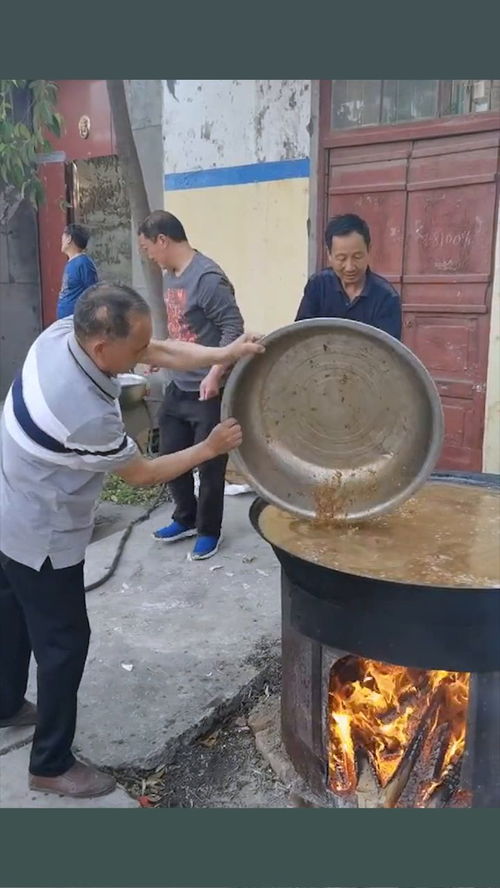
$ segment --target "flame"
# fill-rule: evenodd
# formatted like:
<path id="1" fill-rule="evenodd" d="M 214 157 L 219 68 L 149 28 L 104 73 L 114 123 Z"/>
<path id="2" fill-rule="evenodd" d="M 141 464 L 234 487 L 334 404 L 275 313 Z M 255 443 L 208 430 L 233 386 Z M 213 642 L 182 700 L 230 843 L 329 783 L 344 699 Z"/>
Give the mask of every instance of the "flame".
<path id="1" fill-rule="evenodd" d="M 355 752 L 351 732 L 349 716 L 345 713 L 332 713 L 332 717 L 333 729 L 339 740 L 339 749 L 340 753 L 338 759 L 335 763 L 335 782 L 339 792 L 349 792 L 356 782 Z"/>
<path id="2" fill-rule="evenodd" d="M 417 732 L 424 721 L 426 735 L 429 739 L 446 723 L 445 745 L 439 758 L 438 770 L 425 786 L 420 787 L 419 804 L 425 805 L 464 752 L 469 676 L 464 673 L 410 669 L 353 657 L 346 657 L 336 662 L 331 672 L 329 694 L 329 787 L 336 793 L 345 795 L 355 791 L 357 783 L 356 749 L 361 749 L 367 755 L 380 786 L 384 788 L 394 776 Z"/>

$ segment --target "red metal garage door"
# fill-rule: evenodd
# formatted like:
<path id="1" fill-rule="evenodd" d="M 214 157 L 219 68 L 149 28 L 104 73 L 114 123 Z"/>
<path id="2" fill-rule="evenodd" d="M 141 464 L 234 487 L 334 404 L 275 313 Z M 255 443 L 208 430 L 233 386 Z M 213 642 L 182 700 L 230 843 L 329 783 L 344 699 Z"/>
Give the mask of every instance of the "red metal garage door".
<path id="1" fill-rule="evenodd" d="M 373 245 L 372 268 L 393 282 L 402 294 L 404 313 L 404 341 L 421 359 L 432 373 L 441 394 L 446 420 L 445 444 L 440 464 L 441 468 L 481 471 L 489 326 L 489 311 L 493 272 L 494 242 L 498 203 L 497 187 L 499 160 L 500 130 L 469 134 L 333 148 L 328 151 L 327 190 L 327 214 L 357 212 L 366 219 L 372 231 Z"/>

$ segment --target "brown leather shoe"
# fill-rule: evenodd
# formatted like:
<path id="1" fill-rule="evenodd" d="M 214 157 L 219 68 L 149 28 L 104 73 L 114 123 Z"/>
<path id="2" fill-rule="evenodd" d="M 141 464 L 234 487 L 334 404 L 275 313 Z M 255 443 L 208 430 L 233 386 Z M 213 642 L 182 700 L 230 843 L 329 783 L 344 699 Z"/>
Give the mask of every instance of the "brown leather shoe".
<path id="1" fill-rule="evenodd" d="M 7 719 L 0 719 L 0 728 L 9 727 L 15 727 L 34 726 L 37 722 L 37 709 L 35 705 L 29 701 L 25 700 L 20 710 L 13 716 Z"/>
<path id="2" fill-rule="evenodd" d="M 29 788 L 36 791 L 78 798 L 91 798 L 105 795 L 113 791 L 116 787 L 116 782 L 113 777 L 77 760 L 74 765 L 63 774 L 56 777 L 48 777 L 29 775 Z"/>

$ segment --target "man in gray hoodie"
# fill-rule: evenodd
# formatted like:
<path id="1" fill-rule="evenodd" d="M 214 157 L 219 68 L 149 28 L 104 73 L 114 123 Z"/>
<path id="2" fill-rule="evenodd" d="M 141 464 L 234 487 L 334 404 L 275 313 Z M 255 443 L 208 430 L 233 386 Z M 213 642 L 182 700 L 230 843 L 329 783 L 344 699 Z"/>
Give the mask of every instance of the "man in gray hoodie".
<path id="1" fill-rule="evenodd" d="M 244 323 L 235 299 L 234 289 L 224 272 L 214 261 L 196 250 L 189 243 L 182 223 L 171 213 L 159 210 L 150 214 L 139 227 L 139 247 L 163 269 L 164 297 L 170 338 L 206 346 L 220 347 L 228 345 L 243 333 Z M 204 370 L 173 373 L 159 414 L 160 450 L 162 454 L 172 453 L 203 440 L 220 421 L 221 391 L 225 368 L 215 366 Z M 199 467 L 200 483 L 198 502 L 195 498 L 193 473 L 189 472 L 171 482 L 170 487 L 175 503 L 175 509 L 171 523 L 155 532 L 155 539 L 171 542 L 197 535 L 191 556 L 191 560 L 204 560 L 216 554 L 220 545 L 227 457 L 222 455 Z"/>

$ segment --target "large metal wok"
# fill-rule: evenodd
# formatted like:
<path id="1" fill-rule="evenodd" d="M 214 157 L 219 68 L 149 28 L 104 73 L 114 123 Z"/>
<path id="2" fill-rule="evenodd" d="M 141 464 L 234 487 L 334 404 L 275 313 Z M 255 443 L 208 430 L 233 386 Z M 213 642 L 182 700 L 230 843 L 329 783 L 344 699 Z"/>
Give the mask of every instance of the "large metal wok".
<path id="1" fill-rule="evenodd" d="M 443 438 L 443 415 L 438 391 L 426 368 L 406 346 L 382 331 L 358 322 L 336 319 L 312 319 L 281 328 L 264 338 L 266 353 L 239 361 L 228 379 L 222 405 L 223 417 L 234 416 L 242 425 L 244 436 L 242 447 L 232 455 L 235 467 L 265 500 L 308 519 L 317 516 L 317 491 L 334 480 L 339 482 L 343 493 L 342 519 L 354 521 L 390 511 L 420 488 L 434 469 L 441 450 Z"/>

